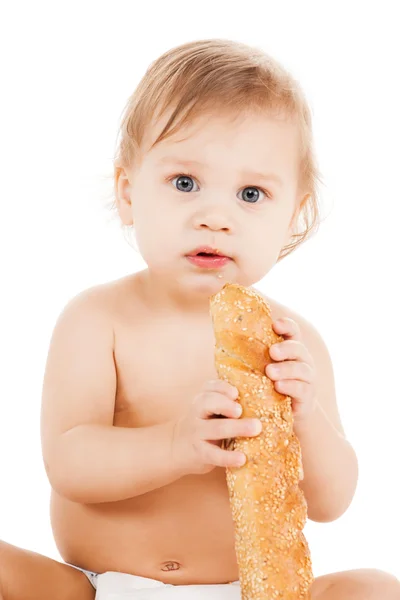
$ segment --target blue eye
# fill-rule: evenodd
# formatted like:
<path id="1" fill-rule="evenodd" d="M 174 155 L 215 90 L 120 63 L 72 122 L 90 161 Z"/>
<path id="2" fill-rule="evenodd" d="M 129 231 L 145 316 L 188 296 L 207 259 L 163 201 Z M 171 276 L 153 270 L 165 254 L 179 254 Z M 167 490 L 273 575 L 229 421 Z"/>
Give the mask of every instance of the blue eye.
<path id="1" fill-rule="evenodd" d="M 178 191 L 187 193 L 193 191 L 199 191 L 199 186 L 197 189 L 193 189 L 195 184 L 197 185 L 194 178 L 191 175 L 182 173 L 168 179 L 168 181 L 173 183 L 176 179 L 176 185 L 174 185 Z M 257 187 L 253 186 L 248 186 L 239 192 L 245 196 L 240 199 L 247 203 L 255 203 L 259 202 L 260 198 L 260 193 L 269 196 L 261 189 Z"/>
<path id="2" fill-rule="evenodd" d="M 254 187 L 245 187 L 243 191 L 245 197 L 241 198 L 246 202 L 251 203 L 256 203 L 259 199 L 260 195 L 260 191 L 258 188 Z"/>
<path id="3" fill-rule="evenodd" d="M 194 179 L 191 177 L 187 175 L 179 175 L 170 180 L 173 182 L 176 178 L 177 182 L 177 186 L 178 191 L 187 192 L 191 192 L 193 189 Z"/>

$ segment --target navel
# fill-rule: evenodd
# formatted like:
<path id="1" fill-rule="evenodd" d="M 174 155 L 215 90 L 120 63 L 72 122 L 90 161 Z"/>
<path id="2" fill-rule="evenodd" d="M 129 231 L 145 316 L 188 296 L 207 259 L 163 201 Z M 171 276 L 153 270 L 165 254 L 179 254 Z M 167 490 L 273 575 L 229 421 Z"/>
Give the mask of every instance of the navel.
<path id="1" fill-rule="evenodd" d="M 167 561 L 169 562 L 162 563 L 162 565 L 161 570 L 166 571 L 180 570 L 181 564 L 175 561 Z"/>

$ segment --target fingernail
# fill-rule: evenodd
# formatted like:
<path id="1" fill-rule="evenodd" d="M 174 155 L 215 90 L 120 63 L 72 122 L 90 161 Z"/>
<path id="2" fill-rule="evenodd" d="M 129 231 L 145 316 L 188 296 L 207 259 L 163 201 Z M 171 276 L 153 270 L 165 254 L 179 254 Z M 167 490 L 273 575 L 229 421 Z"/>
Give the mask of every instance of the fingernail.
<path id="1" fill-rule="evenodd" d="M 252 423 L 251 428 L 253 433 L 258 434 L 262 431 L 262 424 L 260 420 L 254 420 Z"/>
<path id="2" fill-rule="evenodd" d="M 242 410 L 243 410 L 241 405 L 237 403 L 234 410 L 235 414 L 239 416 L 242 414 Z"/>
<path id="3" fill-rule="evenodd" d="M 238 466 L 243 466 L 246 462 L 246 456 L 244 454 L 240 454 L 237 459 L 237 462 Z"/>

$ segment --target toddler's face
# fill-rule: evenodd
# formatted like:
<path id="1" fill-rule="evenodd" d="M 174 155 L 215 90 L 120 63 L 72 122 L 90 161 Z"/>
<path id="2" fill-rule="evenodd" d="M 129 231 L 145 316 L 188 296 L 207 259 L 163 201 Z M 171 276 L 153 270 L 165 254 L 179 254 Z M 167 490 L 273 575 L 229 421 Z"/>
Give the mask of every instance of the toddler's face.
<path id="1" fill-rule="evenodd" d="M 297 197 L 299 151 L 297 130 L 291 122 L 264 116 L 247 116 L 235 121 L 220 117 L 202 117 L 184 131 L 180 130 L 175 136 L 161 142 L 145 153 L 139 167 L 118 180 L 119 211 L 124 224 L 134 224 L 138 246 L 150 270 L 156 275 L 170 278 L 186 288 L 212 294 L 227 281 L 249 286 L 260 280 L 275 265 L 282 247 L 290 240 L 290 224 L 296 207 L 301 199 Z M 228 259 L 188 256 L 203 248 L 220 253 Z M 147 149 L 165 125 L 165 118 L 154 130 L 148 140 Z"/>

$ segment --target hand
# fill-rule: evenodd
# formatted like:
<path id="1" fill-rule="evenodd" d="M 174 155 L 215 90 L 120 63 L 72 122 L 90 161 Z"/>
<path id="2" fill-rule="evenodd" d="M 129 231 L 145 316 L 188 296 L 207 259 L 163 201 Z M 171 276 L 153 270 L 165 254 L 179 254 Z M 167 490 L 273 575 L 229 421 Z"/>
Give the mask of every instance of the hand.
<path id="1" fill-rule="evenodd" d="M 316 407 L 316 385 L 315 368 L 312 356 L 301 340 L 300 326 L 292 319 L 287 317 L 276 320 L 272 325 L 275 332 L 285 338 L 283 342 L 273 344 L 270 348 L 270 355 L 273 360 L 282 362 L 269 364 L 266 368 L 266 373 L 269 378 L 274 381 L 274 388 L 280 393 L 291 397 L 293 413 L 295 422 L 305 421 L 313 412 Z"/>
<path id="2" fill-rule="evenodd" d="M 217 467 L 239 467 L 245 463 L 246 458 L 243 453 L 220 448 L 222 440 L 239 437 L 252 437 L 261 433 L 262 425 L 258 419 L 248 418 L 239 418 L 242 411 L 240 404 L 235 401 L 238 396 L 238 390 L 223 380 L 208 381 L 201 393 L 197 395 L 185 414 L 173 424 L 172 449 L 172 459 L 181 469 L 184 474 L 205 474 Z M 220 416 L 228 418 L 218 418 Z"/>

